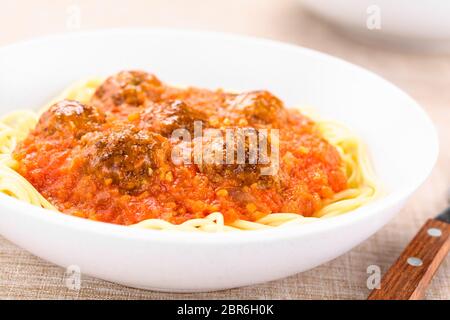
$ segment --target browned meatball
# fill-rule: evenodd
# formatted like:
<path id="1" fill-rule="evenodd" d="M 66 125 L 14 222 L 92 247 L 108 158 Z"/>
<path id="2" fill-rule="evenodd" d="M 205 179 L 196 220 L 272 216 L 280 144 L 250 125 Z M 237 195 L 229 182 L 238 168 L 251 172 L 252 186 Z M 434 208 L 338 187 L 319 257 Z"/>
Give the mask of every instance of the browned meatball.
<path id="1" fill-rule="evenodd" d="M 52 135 L 56 132 L 63 136 L 68 135 L 72 135 L 76 138 L 79 138 L 86 133 L 99 127 L 99 125 L 105 121 L 105 116 L 94 107 L 88 105 L 84 105 L 76 101 L 68 100 L 63 100 L 53 105 L 46 111 L 42 114 L 36 127 L 36 132 L 42 132 L 48 136 Z"/>
<path id="2" fill-rule="evenodd" d="M 152 103 L 142 114 L 141 120 L 144 127 L 147 127 L 153 131 L 157 132 L 164 136 L 169 137 L 175 129 L 186 129 L 193 135 L 195 121 L 201 121 L 204 127 L 208 117 L 202 112 L 191 107 L 182 101 L 176 100 L 162 103 Z"/>
<path id="3" fill-rule="evenodd" d="M 240 184 L 249 185 L 258 182 L 261 186 L 274 183 L 273 177 L 264 173 L 263 169 L 271 166 L 270 149 L 268 154 L 263 154 L 258 148 L 257 139 L 257 135 L 254 136 L 255 140 L 251 143 L 248 134 L 256 134 L 255 130 L 247 128 L 227 128 L 234 132 L 234 137 L 229 139 L 229 145 L 227 150 L 225 130 L 221 130 L 223 139 L 224 140 L 205 137 L 200 138 L 202 145 L 202 161 L 198 166 L 200 171 L 208 176 L 209 179 L 215 182 L 219 182 L 225 179 L 233 178 Z M 241 134 L 241 139 L 236 137 Z"/>
<path id="4" fill-rule="evenodd" d="M 114 113 L 120 113 L 123 106 L 140 108 L 147 105 L 149 101 L 158 101 L 163 88 L 163 85 L 157 77 L 148 73 L 140 71 L 122 71 L 115 75 L 108 78 L 96 91 L 91 100 L 92 104 L 102 110 Z"/>
<path id="5" fill-rule="evenodd" d="M 228 100 L 228 105 L 232 112 L 237 112 L 244 115 L 250 125 L 271 125 L 274 127 L 278 127 L 281 122 L 285 120 L 287 116 L 282 101 L 267 91 L 251 91 L 234 96 L 233 98 Z"/>
<path id="6" fill-rule="evenodd" d="M 87 173 L 93 174 L 100 180 L 107 184 L 113 184 L 118 186 L 120 190 L 130 193 L 135 193 L 140 192 L 149 179 L 157 169 L 169 166 L 170 146 L 167 139 L 158 134 L 149 131 L 141 130 L 132 127 L 128 127 L 120 130 L 114 130 L 111 132 L 93 132 L 83 137 L 82 141 L 82 150 L 81 155 L 85 160 L 85 166 Z"/>

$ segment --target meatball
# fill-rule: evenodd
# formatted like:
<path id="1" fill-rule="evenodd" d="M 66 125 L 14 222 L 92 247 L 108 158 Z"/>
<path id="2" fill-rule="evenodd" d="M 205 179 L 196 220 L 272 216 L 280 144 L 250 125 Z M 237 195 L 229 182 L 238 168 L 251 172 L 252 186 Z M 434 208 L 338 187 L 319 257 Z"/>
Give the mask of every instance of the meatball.
<path id="1" fill-rule="evenodd" d="M 253 91 L 245 93 L 239 94 L 228 101 L 228 105 L 231 111 L 241 115 L 243 114 L 250 125 L 271 125 L 274 127 L 279 127 L 280 123 L 286 119 L 287 115 L 281 100 L 267 91 Z"/>
<path id="2" fill-rule="evenodd" d="M 154 75 L 141 71 L 122 71 L 115 75 L 108 78 L 96 91 L 91 99 L 91 104 L 102 110 L 114 113 L 120 113 L 123 106 L 139 108 L 147 105 L 149 101 L 155 101 L 159 100 L 163 87 L 161 81 Z"/>
<path id="3" fill-rule="evenodd" d="M 35 131 L 46 136 L 50 136 L 56 133 L 63 135 L 67 134 L 79 138 L 86 133 L 97 129 L 105 120 L 105 116 L 94 107 L 88 105 L 84 105 L 79 102 L 70 100 L 63 100 L 53 105 L 41 115 Z"/>
<path id="4" fill-rule="evenodd" d="M 262 175 L 260 170 L 269 166 L 265 165 L 259 164 L 236 164 L 238 163 L 228 164 L 202 163 L 199 167 L 200 172 L 204 173 L 212 182 L 221 183 L 225 179 L 234 179 L 234 181 L 239 183 L 235 186 L 242 185 L 250 186 L 255 183 L 258 183 L 260 187 L 265 187 L 278 184 L 278 176 Z"/>
<path id="5" fill-rule="evenodd" d="M 194 122 L 197 121 L 206 122 L 207 118 L 204 112 L 194 109 L 182 101 L 178 100 L 161 103 L 154 103 L 143 111 L 141 119 L 144 126 L 149 128 L 153 131 L 157 132 L 164 136 L 169 137 L 175 129 L 187 129 L 192 135 L 194 130 Z"/>
<path id="6" fill-rule="evenodd" d="M 105 183 L 117 185 L 121 191 L 128 193 L 139 193 L 155 171 L 161 168 L 167 168 L 169 164 L 170 146 L 167 139 L 158 134 L 148 131 L 142 130 L 132 127 L 127 127 L 119 130 L 116 129 L 110 132 L 94 132 L 87 135 L 81 141 L 82 148 L 81 155 L 85 160 L 85 169 L 88 174 L 92 174 Z"/>
<path id="7" fill-rule="evenodd" d="M 229 128 L 225 130 L 220 130 L 222 138 L 218 135 L 199 138 L 193 143 L 199 143 L 201 139 L 202 149 L 202 159 L 201 163 L 197 163 L 199 170 L 207 176 L 211 180 L 215 182 L 219 182 L 225 179 L 233 179 L 241 184 L 250 185 L 257 182 L 262 185 L 266 185 L 274 182 L 274 175 L 267 174 L 272 163 L 270 157 L 271 151 L 264 153 L 258 147 L 258 136 L 256 130 L 247 128 Z M 234 135 L 226 135 L 232 131 Z M 192 159 L 196 159 L 195 153 Z M 253 139 L 249 138 L 253 136 Z"/>

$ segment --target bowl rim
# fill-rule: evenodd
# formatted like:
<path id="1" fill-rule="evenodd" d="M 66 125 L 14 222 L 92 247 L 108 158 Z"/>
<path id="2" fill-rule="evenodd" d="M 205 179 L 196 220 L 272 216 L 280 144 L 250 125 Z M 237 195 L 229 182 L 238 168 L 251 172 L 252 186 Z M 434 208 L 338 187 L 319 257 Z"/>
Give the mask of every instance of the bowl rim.
<path id="1" fill-rule="evenodd" d="M 169 35 L 180 34 L 191 37 L 202 37 L 206 38 L 217 37 L 230 41 L 258 44 L 296 51 L 300 56 L 306 56 L 340 65 L 355 72 L 362 73 L 366 76 L 383 83 L 385 87 L 406 99 L 414 112 L 418 113 L 423 121 L 424 128 L 432 138 L 429 142 L 427 164 L 415 178 L 415 182 L 395 193 L 386 195 L 382 198 L 342 215 L 321 220 L 316 222 L 286 227 L 282 227 L 246 232 L 186 232 L 180 231 L 140 229 L 89 220 L 64 214 L 35 206 L 0 193 L 0 206 L 12 211 L 21 212 L 27 219 L 83 232 L 91 232 L 99 235 L 161 243 L 194 243 L 198 244 L 233 243 L 259 243 L 303 236 L 319 232 L 323 232 L 373 217 L 386 209 L 402 203 L 426 180 L 436 163 L 439 151 L 439 142 L 437 132 L 430 118 L 421 106 L 405 92 L 389 81 L 371 71 L 337 57 L 311 49 L 288 43 L 264 38 L 222 32 L 187 29 L 165 28 L 109 28 L 76 32 L 52 34 L 26 40 L 0 47 L 0 55 L 10 50 L 19 50 L 24 47 L 36 44 L 42 44 L 67 38 L 98 37 L 104 35 L 132 35 L 150 36 L 154 34 L 165 34 Z"/>

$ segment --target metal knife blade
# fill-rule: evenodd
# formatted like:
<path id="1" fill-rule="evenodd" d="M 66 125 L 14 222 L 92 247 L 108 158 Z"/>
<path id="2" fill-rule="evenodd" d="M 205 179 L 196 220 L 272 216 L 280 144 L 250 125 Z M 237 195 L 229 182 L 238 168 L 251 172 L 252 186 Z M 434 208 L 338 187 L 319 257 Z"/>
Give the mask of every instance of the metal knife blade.
<path id="1" fill-rule="evenodd" d="M 441 221 L 448 223 L 450 223 L 450 206 L 437 216 L 436 217 L 435 219 Z M 450 205 L 450 188 L 448 191 L 447 198 L 448 204 Z"/>

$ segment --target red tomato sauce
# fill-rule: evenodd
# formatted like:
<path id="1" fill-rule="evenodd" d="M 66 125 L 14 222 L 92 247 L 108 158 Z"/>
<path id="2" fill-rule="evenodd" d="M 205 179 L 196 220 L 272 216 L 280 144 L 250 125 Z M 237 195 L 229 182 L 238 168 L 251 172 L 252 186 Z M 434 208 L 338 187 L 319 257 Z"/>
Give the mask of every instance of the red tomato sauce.
<path id="1" fill-rule="evenodd" d="M 325 200 L 347 187 L 342 161 L 335 147 L 326 141 L 317 130 L 313 121 L 296 111 L 285 108 L 279 99 L 267 91 L 252 91 L 239 94 L 194 88 L 181 89 L 165 85 L 153 75 L 138 71 L 123 71 L 107 79 L 98 89 L 88 104 L 64 100 L 54 105 L 41 116 L 37 125 L 12 153 L 19 164 L 18 171 L 47 199 L 60 211 L 72 215 L 99 221 L 128 225 L 152 218 L 162 219 L 177 224 L 193 218 L 202 218 L 213 212 L 219 211 L 224 215 L 226 224 L 239 219 L 255 221 L 270 213 L 289 212 L 309 216 L 322 207 Z M 279 170 L 272 176 L 260 175 L 261 164 L 235 164 L 173 163 L 170 152 L 181 142 L 170 137 L 173 130 L 183 128 L 193 134 L 193 121 L 202 121 L 203 127 L 223 130 L 230 128 L 279 129 Z"/>

